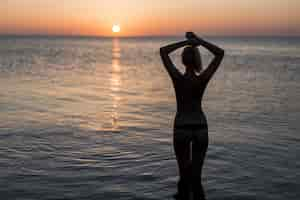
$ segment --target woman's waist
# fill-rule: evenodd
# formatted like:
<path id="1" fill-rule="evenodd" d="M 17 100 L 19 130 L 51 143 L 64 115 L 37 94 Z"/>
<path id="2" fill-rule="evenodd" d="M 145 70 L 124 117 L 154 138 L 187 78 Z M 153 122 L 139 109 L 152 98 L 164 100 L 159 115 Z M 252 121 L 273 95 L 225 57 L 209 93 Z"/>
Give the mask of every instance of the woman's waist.
<path id="1" fill-rule="evenodd" d="M 177 113 L 184 114 L 194 113 L 197 114 L 203 114 L 201 102 L 200 104 L 199 101 L 195 101 L 197 102 L 185 102 L 177 103 Z"/>
<path id="2" fill-rule="evenodd" d="M 183 113 L 177 112 L 176 114 L 174 126 L 176 127 L 183 126 L 207 126 L 207 120 L 205 114 L 202 112 L 197 112 Z"/>

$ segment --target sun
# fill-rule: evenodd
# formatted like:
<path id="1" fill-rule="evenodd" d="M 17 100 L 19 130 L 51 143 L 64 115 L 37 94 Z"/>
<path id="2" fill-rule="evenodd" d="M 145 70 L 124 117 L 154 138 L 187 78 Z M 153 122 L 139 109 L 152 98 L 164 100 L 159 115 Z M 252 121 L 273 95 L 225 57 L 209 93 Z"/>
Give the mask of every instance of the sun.
<path id="1" fill-rule="evenodd" d="M 112 30 L 114 33 L 119 33 L 121 29 L 119 25 L 113 25 Z"/>

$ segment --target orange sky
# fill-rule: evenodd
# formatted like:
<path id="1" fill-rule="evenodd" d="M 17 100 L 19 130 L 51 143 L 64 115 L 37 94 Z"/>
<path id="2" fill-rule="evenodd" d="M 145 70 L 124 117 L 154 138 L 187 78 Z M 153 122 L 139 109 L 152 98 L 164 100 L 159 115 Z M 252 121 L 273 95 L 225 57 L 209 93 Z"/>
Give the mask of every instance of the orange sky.
<path id="1" fill-rule="evenodd" d="M 205 35 L 300 35 L 300 0 L 209 0 L 206 2 L 199 0 L 186 0 L 182 1 L 166 0 L 1 0 L 0 5 L 0 34 L 29 34 L 84 35 L 112 36 L 111 28 L 113 24 L 121 24 L 122 30 L 119 36 L 152 35 L 179 35 L 188 30 L 192 30 Z"/>

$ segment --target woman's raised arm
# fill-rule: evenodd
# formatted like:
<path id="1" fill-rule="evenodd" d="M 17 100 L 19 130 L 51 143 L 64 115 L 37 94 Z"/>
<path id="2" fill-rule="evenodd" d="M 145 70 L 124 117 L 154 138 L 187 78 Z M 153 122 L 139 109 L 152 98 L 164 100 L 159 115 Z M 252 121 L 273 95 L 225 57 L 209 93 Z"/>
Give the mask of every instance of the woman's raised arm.
<path id="1" fill-rule="evenodd" d="M 172 79 L 176 79 L 182 76 L 182 75 L 177 69 L 173 63 L 169 55 L 172 52 L 178 49 L 179 48 L 183 47 L 187 45 L 192 45 L 192 42 L 189 40 L 185 40 L 187 41 L 183 41 L 168 45 L 160 48 L 160 55 L 162 59 L 163 63 L 165 67 Z"/>
<path id="2" fill-rule="evenodd" d="M 220 65 L 221 61 L 223 60 L 224 54 L 225 53 L 224 50 L 217 46 L 202 39 L 198 37 L 193 33 L 192 32 L 188 32 L 186 35 L 186 37 L 190 40 L 197 40 L 197 46 L 201 45 L 209 50 L 215 56 L 211 63 L 209 65 L 200 75 L 203 80 L 204 78 L 206 82 L 208 82 L 216 71 Z"/>

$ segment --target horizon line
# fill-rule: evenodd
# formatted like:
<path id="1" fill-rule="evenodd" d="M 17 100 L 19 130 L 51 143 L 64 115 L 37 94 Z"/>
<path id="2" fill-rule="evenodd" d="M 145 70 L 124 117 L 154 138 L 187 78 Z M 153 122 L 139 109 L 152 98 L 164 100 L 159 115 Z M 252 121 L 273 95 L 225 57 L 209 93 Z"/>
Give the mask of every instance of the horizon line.
<path id="1" fill-rule="evenodd" d="M 1 34 L 0 32 L 0 37 L 43 37 L 52 38 L 50 37 L 57 38 L 162 38 L 173 37 L 175 38 L 184 37 L 184 35 L 142 35 L 122 36 L 118 36 L 110 35 L 112 36 L 100 35 L 83 35 L 77 34 L 79 35 L 65 34 L 13 34 L 15 33 Z M 250 35 L 231 35 L 227 34 L 221 35 L 205 34 L 201 36 L 204 37 L 226 37 L 230 38 L 235 37 L 241 37 L 239 38 L 246 37 L 244 38 L 259 37 L 263 38 L 266 37 L 281 37 L 285 38 L 289 37 L 293 38 L 300 37 L 300 33 L 299 35 L 286 35 L 280 34 L 268 35 L 260 34 L 254 35 L 256 34 Z"/>

